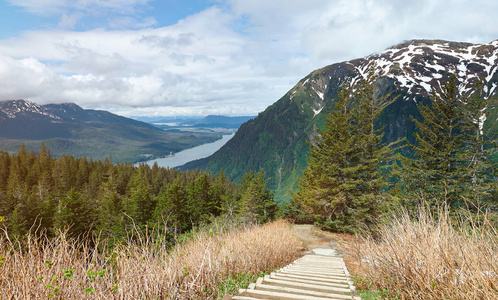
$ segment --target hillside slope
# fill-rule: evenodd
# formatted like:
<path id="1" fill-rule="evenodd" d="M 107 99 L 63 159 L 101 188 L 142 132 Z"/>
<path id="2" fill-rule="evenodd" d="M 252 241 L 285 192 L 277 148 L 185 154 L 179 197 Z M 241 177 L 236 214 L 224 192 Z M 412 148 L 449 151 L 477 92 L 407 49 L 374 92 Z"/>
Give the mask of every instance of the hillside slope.
<path id="1" fill-rule="evenodd" d="M 390 142 L 402 137 L 411 137 L 415 127 L 409 116 L 418 117 L 417 104 L 428 103 L 430 91 L 442 81 L 447 80 L 450 74 L 456 75 L 463 90 L 468 92 L 478 80 L 483 79 L 485 97 L 492 97 L 496 95 L 498 82 L 498 40 L 485 44 L 475 44 L 443 41 L 439 40 L 411 40 L 395 46 L 380 53 L 363 58 L 334 64 L 312 72 L 298 83 L 280 99 L 255 118 L 242 125 L 236 134 L 224 147 L 208 158 L 187 164 L 184 169 L 201 168 L 214 173 L 224 169 L 227 176 L 234 180 L 239 180 L 246 171 L 263 168 L 270 178 L 269 185 L 274 191 L 277 201 L 284 202 L 290 198 L 289 190 L 293 189 L 306 164 L 306 157 L 308 149 L 307 140 L 311 140 L 317 128 L 323 125 L 323 113 L 332 109 L 338 91 L 344 83 L 352 85 L 364 78 L 370 66 L 375 63 L 378 67 L 377 74 L 380 78 L 376 84 L 379 95 L 390 94 L 398 99 L 388 107 L 378 121 L 378 126 L 383 126 L 386 140 Z M 496 119 L 488 118 L 487 126 L 496 126 Z M 496 111 L 490 111 L 490 115 L 496 115 Z"/>
<path id="2" fill-rule="evenodd" d="M 21 144 L 25 144 L 27 149 L 39 150 L 41 141 L 45 141 L 45 146 L 50 149 L 52 155 L 59 156 L 63 154 L 71 154 L 77 157 L 85 156 L 90 158 L 102 160 L 111 156 L 116 160 L 134 162 L 148 158 L 162 156 L 217 139 L 220 134 L 166 132 L 146 123 L 119 116 L 106 111 L 92 110 L 86 110 L 73 103 L 41 105 L 25 100 L 0 101 L 0 150 L 16 152 Z"/>

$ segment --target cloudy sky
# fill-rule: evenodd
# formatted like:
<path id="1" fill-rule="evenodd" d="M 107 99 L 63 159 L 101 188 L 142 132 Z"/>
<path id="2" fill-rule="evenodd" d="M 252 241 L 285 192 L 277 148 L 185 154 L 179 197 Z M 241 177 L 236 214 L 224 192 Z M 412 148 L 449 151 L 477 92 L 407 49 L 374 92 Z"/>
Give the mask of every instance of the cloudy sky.
<path id="1" fill-rule="evenodd" d="M 498 1 L 492 0 L 0 0 L 0 100 L 27 99 L 41 104 L 67 102 L 73 102 L 85 108 L 103 109 L 126 116 L 154 116 L 223 114 L 228 115 L 255 115 L 277 100 L 302 78 L 315 69 L 334 63 L 376 53 L 405 40 L 421 38 L 487 43 L 498 38 Z"/>

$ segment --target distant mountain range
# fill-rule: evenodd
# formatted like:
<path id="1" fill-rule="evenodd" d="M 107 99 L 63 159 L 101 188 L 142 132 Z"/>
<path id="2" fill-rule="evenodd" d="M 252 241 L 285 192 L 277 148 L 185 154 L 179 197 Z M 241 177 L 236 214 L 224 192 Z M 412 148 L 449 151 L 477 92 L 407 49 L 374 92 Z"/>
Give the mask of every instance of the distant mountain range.
<path id="1" fill-rule="evenodd" d="M 204 128 L 216 128 L 237 129 L 244 123 L 256 117 L 254 116 L 229 116 L 213 115 L 209 115 L 204 117 L 184 117 L 180 116 L 176 117 L 131 117 L 135 119 L 142 121 L 153 124 L 175 124 L 179 126 L 190 126 Z"/>
<path id="2" fill-rule="evenodd" d="M 398 99 L 388 107 L 378 121 L 378 126 L 383 126 L 386 141 L 390 142 L 402 137 L 411 138 L 415 127 L 409 116 L 419 117 L 417 106 L 421 103 L 430 103 L 429 93 L 441 83 L 448 79 L 450 74 L 455 74 L 463 91 L 469 91 L 479 79 L 484 82 L 484 97 L 496 97 L 498 82 L 498 40 L 485 44 L 475 44 L 443 41 L 439 40 L 412 40 L 392 47 L 381 53 L 358 59 L 334 64 L 312 72 L 298 83 L 280 99 L 255 118 L 242 125 L 233 138 L 217 152 L 208 158 L 187 164 L 183 169 L 201 168 L 217 174 L 222 168 L 228 177 L 237 181 L 248 171 L 263 168 L 270 178 L 269 185 L 274 191 L 277 201 L 284 202 L 290 198 L 289 190 L 294 189 L 298 179 L 306 165 L 306 158 L 308 150 L 307 140 L 312 140 L 315 132 L 323 126 L 323 116 L 326 111 L 332 110 L 338 92 L 343 84 L 353 85 L 364 78 L 372 63 L 378 66 L 377 74 L 379 78 L 376 88 L 379 95 L 390 94 Z M 497 134 L 498 103 L 494 99 L 494 105 L 488 109 L 486 127 L 491 129 L 491 134 Z"/>
<path id="3" fill-rule="evenodd" d="M 77 157 L 84 156 L 95 159 L 103 159 L 111 157 L 115 160 L 133 162 L 162 156 L 201 144 L 213 141 L 221 137 L 220 134 L 208 133 L 196 133 L 166 132 L 146 123 L 116 115 L 106 111 L 94 110 L 86 110 L 73 103 L 39 105 L 34 102 L 23 100 L 0 101 L 0 150 L 16 152 L 21 144 L 25 144 L 27 149 L 39 150 L 41 141 L 45 141 L 45 146 L 50 149 L 52 155 L 59 156 L 63 154 L 71 154 Z"/>
<path id="4" fill-rule="evenodd" d="M 184 125 L 188 125 L 196 127 L 214 128 L 218 127 L 223 128 L 231 128 L 235 129 L 240 127 L 244 123 L 254 118 L 254 116 L 239 116 L 233 117 L 227 116 L 213 115 L 209 115 L 199 120 L 189 120 L 181 123 Z"/>

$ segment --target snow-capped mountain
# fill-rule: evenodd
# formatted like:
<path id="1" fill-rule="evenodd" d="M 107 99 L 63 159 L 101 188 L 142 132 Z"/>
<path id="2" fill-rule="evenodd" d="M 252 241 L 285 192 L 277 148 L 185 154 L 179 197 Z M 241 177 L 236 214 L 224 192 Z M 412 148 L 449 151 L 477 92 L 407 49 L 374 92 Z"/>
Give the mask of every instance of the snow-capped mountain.
<path id="1" fill-rule="evenodd" d="M 396 79 L 398 88 L 406 88 L 410 94 L 429 93 L 450 73 L 454 74 L 458 77 L 463 92 L 469 91 L 480 78 L 484 81 L 484 88 L 485 98 L 496 93 L 498 70 L 498 40 L 485 44 L 456 43 L 441 41 L 433 41 L 415 40 L 389 49 L 380 54 L 367 57 L 365 61 L 375 62 L 379 68 L 378 75 Z M 367 64 L 360 67 L 362 72 L 366 72 Z"/>
<path id="2" fill-rule="evenodd" d="M 0 138 L 17 139 L 34 139 L 39 140 L 51 138 L 65 138 L 72 137 L 77 129 L 85 127 L 107 127 L 113 124 L 118 124 L 146 128 L 155 131 L 159 130 L 148 124 L 123 117 L 104 111 L 90 110 L 86 110 L 73 103 L 41 105 L 30 101 L 22 100 L 0 101 Z"/>
<path id="3" fill-rule="evenodd" d="M 211 142 L 215 137 L 208 134 L 196 134 L 176 132 L 167 132 L 146 123 L 116 115 L 106 111 L 92 110 L 86 110 L 73 103 L 39 105 L 30 101 L 20 100 L 0 101 L 0 151 L 16 152 L 21 144 L 25 144 L 26 149 L 39 151 L 42 140 L 54 156 L 60 156 L 64 153 L 79 157 L 84 156 L 90 158 L 103 160 L 112 156 L 115 160 L 132 162 L 143 160 L 149 157 L 163 156 L 207 142 Z"/>
<path id="4" fill-rule="evenodd" d="M 432 40 L 412 40 L 392 47 L 380 53 L 349 61 L 334 64 L 314 71 L 300 81 L 278 101 L 269 107 L 255 119 L 243 124 L 235 136 L 223 147 L 210 157 L 188 166 L 186 168 L 203 168 L 215 173 L 223 169 L 234 180 L 240 179 L 242 175 L 250 170 L 258 170 L 263 167 L 270 178 L 269 184 L 275 192 L 277 200 L 284 201 L 289 198 L 288 190 L 293 188 L 306 164 L 307 147 L 306 140 L 311 140 L 317 126 L 323 125 L 323 118 L 319 117 L 327 111 L 333 109 L 333 104 L 343 84 L 353 85 L 365 78 L 371 65 L 377 65 L 376 73 L 379 77 L 376 87 L 380 95 L 390 94 L 398 99 L 387 107 L 379 121 L 384 128 L 385 139 L 390 142 L 402 137 L 411 138 L 415 127 L 409 116 L 419 116 L 417 107 L 418 103 L 428 103 L 430 99 L 429 94 L 452 75 L 456 74 L 462 93 L 471 92 L 476 82 L 482 79 L 485 98 L 496 97 L 498 90 L 498 40 L 485 44 L 477 44 Z M 493 116 L 485 126 L 496 126 L 496 105 L 489 108 L 489 116 Z"/>
<path id="5" fill-rule="evenodd" d="M 55 120 L 59 120 L 60 118 L 50 112 L 48 109 L 30 101 L 20 100 L 14 100 L 10 101 L 4 101 L 0 102 L 0 120 L 13 119 L 17 117 L 24 117 L 28 116 L 35 117 L 43 117 L 50 118 Z"/>
<path id="6" fill-rule="evenodd" d="M 336 96 L 337 87 L 345 83 L 352 86 L 366 77 L 369 69 L 372 65 L 376 65 L 376 75 L 382 77 L 380 81 L 385 83 L 387 79 L 393 79 L 391 89 L 401 94 L 403 100 L 416 100 L 421 97 L 426 98 L 433 91 L 437 91 L 440 84 L 448 80 L 449 74 L 457 75 L 462 92 L 470 92 L 479 79 L 483 81 L 483 91 L 486 98 L 497 95 L 498 77 L 498 39 L 487 44 L 476 44 L 444 41 L 438 40 L 413 40 L 392 47 L 379 54 L 374 54 L 360 59 L 334 64 L 313 72 L 298 83 L 290 92 L 290 99 L 295 98 L 295 94 L 301 91 L 315 99 L 310 104 L 309 110 L 315 117 L 327 105 L 326 100 Z M 303 105 L 303 110 L 307 110 Z"/>

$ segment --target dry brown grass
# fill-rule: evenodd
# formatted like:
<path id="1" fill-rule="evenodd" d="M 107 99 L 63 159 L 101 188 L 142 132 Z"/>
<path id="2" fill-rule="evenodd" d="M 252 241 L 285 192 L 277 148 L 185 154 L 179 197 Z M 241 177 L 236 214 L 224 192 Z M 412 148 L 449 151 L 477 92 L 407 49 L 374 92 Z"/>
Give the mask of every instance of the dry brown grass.
<path id="1" fill-rule="evenodd" d="M 193 238 L 169 251 L 166 247 L 149 239 L 143 239 L 133 243 L 129 242 L 115 247 L 110 253 L 105 243 L 101 242 L 98 250 L 75 242 L 62 233 L 50 241 L 44 241 L 44 237 L 32 237 L 21 244 L 7 239 L 5 234 L 0 240 L 0 299 L 45 299 L 49 298 L 64 299 L 215 299 L 224 293 L 224 280 L 237 274 L 257 274 L 280 267 L 296 259 L 301 253 L 303 246 L 298 237 L 293 234 L 290 225 L 282 220 L 266 225 L 231 231 L 217 235 L 207 232 L 195 234 Z"/>
<path id="2" fill-rule="evenodd" d="M 357 261 L 360 266 L 358 273 L 363 279 L 365 284 L 373 284 L 372 288 L 388 292 L 392 299 L 466 299 L 498 299 L 498 231 L 485 220 L 478 226 L 468 220 L 456 226 L 445 211 L 440 211 L 434 218 L 424 209 L 420 209 L 417 218 L 410 218 L 406 212 L 380 228 L 379 238 L 375 240 L 367 237 L 360 239 L 355 248 Z"/>

